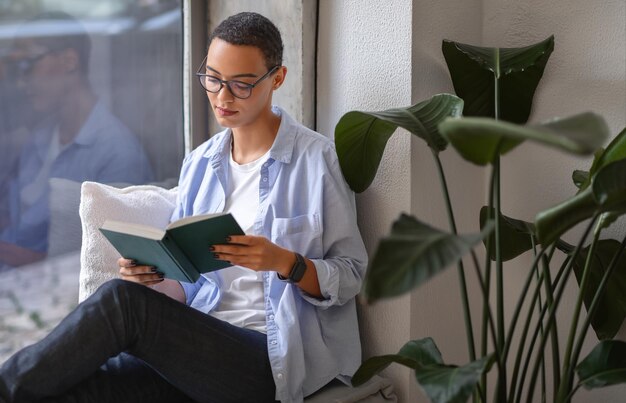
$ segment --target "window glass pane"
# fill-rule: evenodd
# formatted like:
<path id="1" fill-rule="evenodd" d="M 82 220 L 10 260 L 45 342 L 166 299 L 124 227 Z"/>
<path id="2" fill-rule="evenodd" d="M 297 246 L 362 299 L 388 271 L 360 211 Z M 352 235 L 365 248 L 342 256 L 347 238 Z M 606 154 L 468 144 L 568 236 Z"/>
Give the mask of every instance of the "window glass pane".
<path id="1" fill-rule="evenodd" d="M 35 340 L 67 312 L 68 305 L 76 304 L 81 234 L 78 210 L 81 182 L 94 181 L 117 185 L 157 183 L 168 188 L 175 185 L 184 150 L 182 88 L 182 0 L 0 0 L 0 363 L 15 348 Z"/>

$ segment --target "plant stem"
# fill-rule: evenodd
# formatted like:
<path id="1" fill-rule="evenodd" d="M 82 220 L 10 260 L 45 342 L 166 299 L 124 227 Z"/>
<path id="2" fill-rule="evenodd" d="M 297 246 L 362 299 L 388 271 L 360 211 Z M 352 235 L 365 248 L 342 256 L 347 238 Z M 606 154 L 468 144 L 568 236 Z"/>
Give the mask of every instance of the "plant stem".
<path id="1" fill-rule="evenodd" d="M 561 376 L 559 364 L 560 364 L 560 358 L 557 321 L 555 320 L 551 327 L 547 327 L 547 332 L 550 334 L 552 346 L 551 350 L 552 352 L 553 386 L 553 396 L 556 396 L 556 394 L 560 385 Z M 545 277 L 544 283 L 547 302 L 547 307 L 552 307 L 554 304 L 554 289 L 552 289 L 550 271 L 549 260 L 545 256 L 542 260 L 543 266 L 543 273 Z"/>
<path id="2" fill-rule="evenodd" d="M 545 253 L 545 249 L 541 249 L 538 255 L 536 255 L 528 275 L 526 279 L 512 317 L 507 334 L 505 346 L 503 352 L 505 358 L 507 357 L 510 348 L 514 330 L 515 330 L 519 315 L 520 315 L 522 307 L 533 279 L 534 271 L 538 264 L 540 259 Z M 532 299 L 536 299 L 537 291 L 536 291 Z"/>
<path id="3" fill-rule="evenodd" d="M 570 373 L 564 375 L 568 377 L 570 384 L 573 380 L 574 369 L 577 363 L 584 341 L 586 335 L 600 300 L 604 292 L 609 279 L 613 272 L 616 268 L 619 261 L 626 248 L 626 238 L 625 236 L 621 244 L 621 248 L 611 261 L 600 282 L 589 307 L 589 309 L 579 334 L 576 344 L 572 353 L 571 364 L 572 362 Z M 573 393 L 572 391 L 565 401 L 569 401 Z M 574 390 L 574 391 L 578 389 L 578 385 Z"/>
<path id="4" fill-rule="evenodd" d="M 545 357 L 542 357 L 541 362 L 541 389 L 542 403 L 545 402 L 546 388 L 546 380 Z M 540 276 L 538 265 L 535 265 L 533 270 L 537 279 L 537 289 L 540 290 L 542 282 L 544 284 L 548 283 L 544 280 L 545 274 L 543 270 Z M 537 296 L 537 300 L 539 313 L 543 312 L 544 306 L 541 296 L 540 291 Z M 531 237 L 531 242 L 533 251 L 536 257 L 536 245 L 532 236 Z M 539 332 L 543 337 L 545 331 L 544 327 L 540 323 Z M 545 258 L 541 258 L 542 264 L 545 260 Z M 547 303 L 545 306 L 549 306 Z"/>
<path id="5" fill-rule="evenodd" d="M 519 388 L 517 391 L 515 400 L 511 399 L 510 401 L 520 402 L 521 400 L 522 389 L 528 369 L 537 337 L 539 334 L 539 328 L 538 325 L 533 333 L 521 375 L 518 378 L 517 374 L 523 353 L 523 348 L 519 348 L 515 363 L 515 367 L 512 379 L 514 382 L 519 380 Z M 526 325 L 521 337 L 520 346 L 524 345 L 527 335 L 528 330 L 532 317 L 532 312 L 534 312 L 534 307 L 537 301 L 537 297 L 541 288 L 538 283 L 528 311 L 528 316 L 526 320 Z M 562 264 L 558 272 L 558 277 L 565 271 L 570 260 L 569 255 Z M 547 310 L 547 305 L 541 311 L 538 317 L 538 321 L 542 321 Z M 543 271 L 540 275 L 540 282 L 545 280 Z M 510 393 L 515 393 L 513 387 Z M 551 252 L 553 252 L 555 247 L 552 247 Z M 549 256 L 553 256 L 550 252 Z"/>
<path id="6" fill-rule="evenodd" d="M 522 356 L 524 353 L 524 346 L 526 346 L 526 339 L 528 336 L 528 330 L 529 330 L 532 317 L 531 313 L 535 310 L 535 306 L 538 300 L 537 295 L 539 294 L 540 288 L 536 286 L 534 295 L 528 308 L 529 316 L 524 324 L 521 337 L 515 358 L 515 363 L 513 369 L 513 375 L 511 378 L 511 388 L 509 392 L 509 402 L 513 402 L 516 400 L 512 397 L 517 395 L 517 402 L 519 400 L 526 375 L 530 355 L 532 355 L 532 350 L 535 343 L 538 332 L 535 332 L 528 347 L 528 355 L 521 376 L 518 376 L 521 362 L 522 364 Z M 543 274 L 539 274 L 539 282 L 543 281 Z M 519 384 L 519 390 L 518 387 L 518 382 Z"/>
<path id="7" fill-rule="evenodd" d="M 501 75 L 500 66 L 500 48 L 495 47 L 494 50 L 495 67 L 494 78 L 494 116 L 495 120 L 500 120 L 500 99 L 499 80 Z"/>
<path id="8" fill-rule="evenodd" d="M 457 266 L 457 270 L 459 278 L 460 287 L 466 333 L 470 361 L 476 360 L 475 345 L 470 308 L 463 262 L 461 259 Z M 453 234 L 457 235 L 457 229 L 447 183 L 445 175 L 441 161 L 437 152 L 433 150 L 433 156 L 434 156 L 446 205 L 450 227 Z"/>
<path id="9" fill-rule="evenodd" d="M 573 346 L 578 327 L 578 323 L 583 302 L 583 297 L 588 284 L 591 264 L 599 239 L 601 231 L 601 226 L 597 224 L 594 233 L 594 237 L 586 256 L 584 269 L 576 302 L 572 319 L 564 356 L 563 369 L 563 373 L 566 377 L 562 380 L 557 397 L 558 401 L 565 401 L 563 400 L 571 388 L 571 384 L 568 378 L 569 378 Z"/>
<path id="10" fill-rule="evenodd" d="M 493 316 L 491 314 L 490 304 L 489 302 L 491 282 L 491 250 L 492 246 L 490 241 L 491 237 L 487 237 L 485 271 L 484 282 L 481 278 L 481 273 L 478 271 L 477 275 L 481 284 L 485 284 L 482 290 L 483 294 L 483 310 L 481 332 L 481 356 L 485 356 L 487 354 L 488 342 L 488 326 L 493 330 L 493 340 L 494 346 L 497 346 L 497 337 L 495 333 Z M 485 372 L 481 378 L 481 384 L 484 390 L 487 390 L 487 375 Z M 491 213 L 491 202 L 488 209 Z"/>
<path id="11" fill-rule="evenodd" d="M 480 282 L 484 284 L 483 293 L 483 310 L 481 332 L 481 356 L 485 356 L 487 354 L 488 342 L 488 328 L 493 329 L 494 323 L 493 317 L 491 313 L 490 303 L 491 275 L 491 251 L 493 246 L 491 241 L 492 237 L 488 235 L 486 242 L 485 268 L 484 279 L 485 280 Z M 495 178 L 492 170 L 489 189 L 488 208 L 489 219 L 492 219 L 493 209 L 493 196 L 495 187 L 494 182 Z M 483 373 L 481 380 L 482 389 L 487 390 L 488 384 L 487 374 Z M 493 339 L 494 346 L 498 346 L 495 330 L 493 330 Z M 480 277 L 480 273 L 478 273 L 479 279 Z"/>
<path id="12" fill-rule="evenodd" d="M 493 314 L 490 307 L 488 303 L 488 294 L 486 290 L 485 284 L 480 280 L 480 271 L 478 265 L 475 265 L 477 277 L 479 278 L 479 283 L 483 297 L 483 301 L 486 305 L 486 311 L 488 327 L 492 338 L 492 341 L 496 347 L 495 352 L 498 363 L 504 365 L 504 361 L 502 353 L 497 347 L 497 338 L 495 329 L 494 324 Z"/>
<path id="13" fill-rule="evenodd" d="M 500 221 L 501 209 L 500 186 L 500 158 L 496 157 L 493 165 L 495 180 L 494 182 L 495 188 L 494 194 L 495 198 L 495 249 L 496 271 L 497 312 L 497 318 L 498 344 L 501 349 L 504 347 L 505 335 L 504 308 L 504 300 L 503 296 L 504 292 L 503 277 L 503 268 L 501 254 L 501 246 Z"/>
<path id="14" fill-rule="evenodd" d="M 551 326 L 553 321 L 555 320 L 556 311 L 561 299 L 563 293 L 567 284 L 567 281 L 573 269 L 573 265 L 581 249 L 584 242 L 587 238 L 594 224 L 597 220 L 599 214 L 595 214 L 592 218 L 583 235 L 578 243 L 570 261 L 564 272 L 562 281 L 560 283 L 554 299 L 554 305 L 550 309 L 547 321 L 547 326 Z M 538 373 L 540 357 L 542 356 L 548 338 L 544 336 L 542 338 L 531 376 L 529 390 L 528 388 L 527 402 L 532 403 L 532 393 L 534 389 Z M 561 383 L 561 388 L 563 387 L 563 383 Z"/>
<path id="15" fill-rule="evenodd" d="M 540 332 L 540 327 L 536 326 L 530 341 L 528 349 L 522 370 L 521 374 L 519 377 L 519 386 L 517 389 L 515 401 L 517 402 L 521 402 L 521 397 L 526 376 L 532 358 L 532 354 L 534 350 L 534 347 Z M 547 310 L 547 306 L 544 306 L 539 315 L 539 321 L 544 317 Z M 537 299 L 535 295 L 531 304 L 530 310 L 534 309 Z M 519 359 L 521 360 L 522 351 L 521 347 L 518 354 Z M 536 290 L 537 294 L 540 290 L 539 286 Z M 531 318 L 528 318 L 529 324 Z"/>
<path id="16" fill-rule="evenodd" d="M 542 357 L 541 372 L 541 398 L 542 403 L 546 403 L 546 376 L 545 363 L 545 359 L 546 358 Z M 543 334 L 543 329 L 542 332 Z"/>
<path id="17" fill-rule="evenodd" d="M 581 383 L 578 383 L 569 393 L 565 400 L 566 401 L 570 401 L 573 396 L 576 392 L 582 385 Z"/>
<path id="18" fill-rule="evenodd" d="M 500 176 L 500 159 L 498 155 L 493 163 L 495 180 L 494 181 L 495 188 L 494 190 L 495 202 L 495 236 L 496 280 L 497 314 L 497 348 L 502 352 L 505 344 L 504 296 L 503 267 L 501 253 L 501 244 L 500 217 L 501 213 Z M 506 371 L 506 367 L 504 366 L 500 369 L 497 384 L 498 401 L 506 402 L 507 382 Z"/>
<path id="19" fill-rule="evenodd" d="M 493 165 L 494 169 L 494 179 L 495 188 L 493 190 L 495 198 L 495 227 L 496 273 L 497 322 L 498 338 L 497 346 L 502 351 L 504 347 L 505 341 L 504 303 L 503 294 L 504 290 L 503 281 L 503 275 L 501 253 L 500 230 L 499 218 L 501 213 L 500 194 L 500 187 L 501 183 L 500 174 L 500 168 L 499 145 L 498 152 Z M 494 80 L 494 117 L 496 121 L 500 120 L 500 91 L 499 80 L 501 76 L 500 65 L 500 48 L 494 48 L 494 59 L 495 63 Z M 506 402 L 507 383 L 506 368 L 502 368 L 499 374 L 497 385 L 497 391 L 500 402 Z"/>
<path id="20" fill-rule="evenodd" d="M 487 319 L 488 326 L 493 343 L 495 347 L 495 351 L 497 366 L 498 366 L 499 376 L 506 375 L 503 374 L 501 369 L 505 367 L 505 361 L 501 352 L 497 345 L 497 340 L 496 331 L 494 325 L 495 321 L 494 321 L 490 306 L 488 302 L 489 295 L 486 291 L 485 285 L 480 279 L 480 273 L 479 266 L 475 265 L 477 276 L 479 279 L 479 283 L 483 297 L 483 303 L 485 304 L 485 308 Z M 484 391 L 486 386 L 486 375 L 484 372 L 481 378 L 481 381 L 478 386 L 479 389 Z M 482 400 L 486 402 L 486 398 L 484 396 Z M 502 402 L 506 402 L 503 399 Z"/>
<path id="21" fill-rule="evenodd" d="M 524 349 L 526 338 L 528 334 L 535 305 L 537 303 L 542 281 L 544 281 L 544 275 L 542 272 L 539 276 L 528 311 L 528 315 L 524 323 L 524 327 L 522 331 L 515 361 L 513 375 L 511 379 L 509 402 L 513 402 L 513 398 L 517 383 L 519 379 L 518 374 Z M 509 330 L 507 334 L 507 342 L 505 346 L 504 354 L 506 358 L 513 339 L 513 333 L 515 329 L 519 315 L 529 288 L 533 278 L 533 273 L 538 264 L 539 259 L 544 255 L 545 251 L 543 248 L 536 256 L 528 276 L 524 285 L 514 313 L 511 321 Z M 534 339 L 529 349 L 530 353 L 534 344 Z M 522 384 L 520 381 L 520 389 Z"/>
<path id="22" fill-rule="evenodd" d="M 498 153 L 493 163 L 494 186 L 493 191 L 495 209 L 495 213 L 496 265 L 497 287 L 497 310 L 498 332 L 498 342 L 501 348 L 504 346 L 504 319 L 503 308 L 504 310 L 503 296 L 502 261 L 500 252 L 500 238 L 499 217 L 501 213 L 501 203 L 500 187 L 501 187 L 499 150 L 500 146 L 497 147 Z M 500 48 L 494 48 L 495 69 L 494 74 L 494 117 L 496 121 L 500 120 L 500 94 L 499 81 L 501 73 L 500 68 Z"/>

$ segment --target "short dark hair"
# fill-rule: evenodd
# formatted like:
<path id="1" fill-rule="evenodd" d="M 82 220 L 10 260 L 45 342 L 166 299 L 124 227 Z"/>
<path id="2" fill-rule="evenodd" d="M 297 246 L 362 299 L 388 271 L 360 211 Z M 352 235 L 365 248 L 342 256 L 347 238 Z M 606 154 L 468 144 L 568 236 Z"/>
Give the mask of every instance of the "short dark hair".
<path id="1" fill-rule="evenodd" d="M 89 35 L 82 24 L 75 18 L 69 14 L 59 11 L 50 11 L 38 15 L 32 18 L 25 23 L 18 32 L 21 36 L 30 37 L 37 43 L 51 50 L 56 51 L 68 49 L 72 49 L 77 53 L 80 63 L 80 70 L 84 73 L 88 73 L 89 63 L 89 58 L 91 50 L 91 40 Z M 36 27 L 38 24 L 42 24 L 40 27 Z"/>
<path id="2" fill-rule="evenodd" d="M 260 14 L 252 12 L 242 12 L 231 16 L 221 22 L 214 30 L 209 38 L 209 47 L 214 38 L 218 38 L 234 45 L 242 45 L 253 46 L 261 50 L 264 56 L 268 69 L 278 65 L 282 65 L 283 49 L 283 44 L 279 30 L 269 19 Z"/>

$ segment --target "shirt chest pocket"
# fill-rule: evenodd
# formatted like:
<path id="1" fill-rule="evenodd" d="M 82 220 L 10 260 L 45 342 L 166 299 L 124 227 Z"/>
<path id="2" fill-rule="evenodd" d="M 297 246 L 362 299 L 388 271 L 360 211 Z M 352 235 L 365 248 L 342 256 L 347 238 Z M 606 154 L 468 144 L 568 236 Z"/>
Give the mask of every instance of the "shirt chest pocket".
<path id="1" fill-rule="evenodd" d="M 278 245 L 299 253 L 309 258 L 319 259 L 323 258 L 322 233 L 320 218 L 319 214 L 308 214 L 290 218 L 274 218 L 271 231 L 272 241 Z"/>

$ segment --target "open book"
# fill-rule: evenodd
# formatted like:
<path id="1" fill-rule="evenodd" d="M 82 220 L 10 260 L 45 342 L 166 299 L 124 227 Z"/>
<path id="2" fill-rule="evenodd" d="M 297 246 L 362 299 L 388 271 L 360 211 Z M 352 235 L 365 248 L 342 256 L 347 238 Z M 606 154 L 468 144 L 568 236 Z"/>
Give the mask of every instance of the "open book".
<path id="1" fill-rule="evenodd" d="M 195 282 L 201 274 L 230 266 L 227 262 L 215 259 L 209 249 L 210 245 L 226 243 L 226 238 L 231 235 L 244 235 L 243 231 L 230 213 L 219 213 L 185 217 L 171 223 L 163 230 L 145 225 L 114 221 L 106 221 L 100 229 L 103 234 L 123 257 L 136 260 L 138 264 L 154 266 L 168 278 L 186 282 Z"/>

